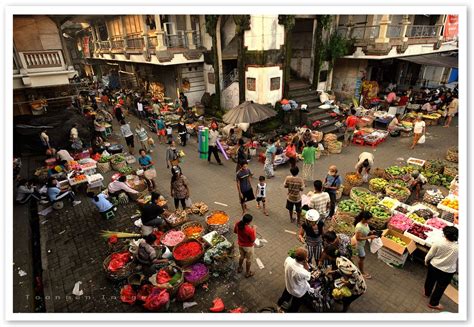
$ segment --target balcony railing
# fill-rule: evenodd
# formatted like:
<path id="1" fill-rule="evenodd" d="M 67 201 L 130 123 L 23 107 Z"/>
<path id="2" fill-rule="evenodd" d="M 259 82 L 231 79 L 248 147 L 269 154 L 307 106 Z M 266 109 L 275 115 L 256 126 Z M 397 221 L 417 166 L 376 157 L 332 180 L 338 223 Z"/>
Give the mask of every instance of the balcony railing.
<path id="1" fill-rule="evenodd" d="M 389 25 L 387 31 L 387 35 L 385 35 L 389 38 L 401 38 L 402 36 L 403 29 L 403 25 Z"/>
<path id="2" fill-rule="evenodd" d="M 187 47 L 187 39 L 185 33 L 180 33 L 178 34 L 165 34 L 165 44 L 167 47 L 174 48 L 183 48 Z"/>
<path id="3" fill-rule="evenodd" d="M 351 38 L 358 40 L 363 39 L 363 40 L 370 39 L 374 39 L 378 37 L 380 27 L 378 26 L 356 26 L 351 29 L 350 39 Z"/>
<path id="4" fill-rule="evenodd" d="M 108 41 L 99 41 L 99 49 L 102 50 L 110 50 L 110 42 Z"/>
<path id="5" fill-rule="evenodd" d="M 138 50 L 142 50 L 144 46 L 144 40 L 143 36 L 139 35 L 128 35 L 127 38 L 127 48 L 132 49 Z"/>
<path id="6" fill-rule="evenodd" d="M 193 42 L 195 46 L 199 48 L 202 45 L 200 32 L 198 31 L 193 31 Z"/>
<path id="7" fill-rule="evenodd" d="M 42 68 L 47 68 L 64 67 L 64 62 L 61 50 L 50 50 L 48 51 L 41 51 L 21 52 L 19 53 L 24 65 L 27 69 Z"/>
<path id="8" fill-rule="evenodd" d="M 123 38 L 121 37 L 113 37 L 111 40 L 111 46 L 112 50 L 121 50 L 123 49 L 125 44 Z"/>
<path id="9" fill-rule="evenodd" d="M 158 45 L 157 41 L 157 37 L 156 35 L 154 36 L 149 36 L 148 39 L 148 48 L 151 49 L 155 49 L 157 46 Z"/>
<path id="10" fill-rule="evenodd" d="M 434 38 L 438 36 L 441 25 L 409 25 L 406 32 L 405 36 L 411 38 Z"/>

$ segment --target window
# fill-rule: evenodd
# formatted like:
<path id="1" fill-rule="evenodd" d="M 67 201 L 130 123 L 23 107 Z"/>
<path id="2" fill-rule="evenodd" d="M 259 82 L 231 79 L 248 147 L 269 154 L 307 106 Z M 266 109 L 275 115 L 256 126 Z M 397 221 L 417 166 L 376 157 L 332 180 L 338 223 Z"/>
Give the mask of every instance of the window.
<path id="1" fill-rule="evenodd" d="M 275 77 L 270 79 L 270 90 L 272 91 L 281 89 L 280 88 L 280 77 Z"/>
<path id="2" fill-rule="evenodd" d="M 319 82 L 323 82 L 327 81 L 328 74 L 328 70 L 322 70 L 321 72 L 320 70 Z"/>
<path id="3" fill-rule="evenodd" d="M 252 91 L 256 91 L 256 79 L 254 78 L 247 78 L 247 90 Z"/>
<path id="4" fill-rule="evenodd" d="M 211 84 L 215 84 L 215 77 L 214 73 L 209 72 L 208 75 L 208 83 Z"/>
<path id="5" fill-rule="evenodd" d="M 121 36 L 122 34 L 122 32 L 120 28 L 120 18 L 116 18 L 113 20 L 109 21 L 109 29 L 112 35 L 110 36 Z"/>
<path id="6" fill-rule="evenodd" d="M 123 17 L 124 21 L 125 29 L 127 33 L 126 32 L 127 35 L 134 34 L 138 34 L 142 32 L 141 19 L 142 18 L 138 15 L 128 15 Z"/>

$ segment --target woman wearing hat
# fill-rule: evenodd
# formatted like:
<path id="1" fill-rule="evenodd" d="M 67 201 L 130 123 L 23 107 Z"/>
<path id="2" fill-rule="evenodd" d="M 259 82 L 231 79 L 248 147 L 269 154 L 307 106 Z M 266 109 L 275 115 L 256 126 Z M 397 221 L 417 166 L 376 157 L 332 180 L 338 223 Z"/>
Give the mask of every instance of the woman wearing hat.
<path id="1" fill-rule="evenodd" d="M 416 118 L 413 127 L 414 136 L 413 141 L 411 148 L 412 149 L 414 149 L 416 144 L 418 143 L 421 137 L 425 135 L 426 131 L 426 125 L 424 121 L 422 119 L 423 114 L 419 114 Z"/>
<path id="2" fill-rule="evenodd" d="M 339 271 L 342 275 L 341 280 L 344 286 L 348 287 L 351 292 L 351 296 L 342 298 L 343 306 L 342 312 L 347 312 L 349 308 L 350 304 L 366 292 L 367 286 L 364 278 L 360 270 L 348 259 L 344 257 L 338 257 L 336 260 L 336 265 Z"/>
<path id="3" fill-rule="evenodd" d="M 305 218 L 306 218 L 305 222 L 301 226 L 299 232 L 298 238 L 302 243 L 306 243 L 308 250 L 308 263 L 311 264 L 314 257 L 316 265 L 317 265 L 320 258 L 323 247 L 322 235 L 323 235 L 324 220 L 320 218 L 318 211 L 314 209 L 311 209 L 306 212 Z"/>

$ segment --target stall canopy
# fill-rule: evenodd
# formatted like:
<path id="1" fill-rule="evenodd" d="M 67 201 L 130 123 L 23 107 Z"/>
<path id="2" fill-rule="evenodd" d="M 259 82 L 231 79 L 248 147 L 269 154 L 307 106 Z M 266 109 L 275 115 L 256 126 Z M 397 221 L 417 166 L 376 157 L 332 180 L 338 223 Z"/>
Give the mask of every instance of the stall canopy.
<path id="1" fill-rule="evenodd" d="M 278 115 L 276 111 L 264 105 L 259 104 L 252 101 L 247 101 L 235 107 L 225 114 L 223 118 L 224 122 L 229 124 L 248 123 L 250 124 L 259 122 Z"/>
<path id="2" fill-rule="evenodd" d="M 452 68 L 458 68 L 458 57 L 457 53 L 440 53 L 436 54 L 431 54 L 411 56 L 404 57 L 400 57 L 397 59 L 409 61 L 418 64 L 423 65 L 443 67 Z"/>

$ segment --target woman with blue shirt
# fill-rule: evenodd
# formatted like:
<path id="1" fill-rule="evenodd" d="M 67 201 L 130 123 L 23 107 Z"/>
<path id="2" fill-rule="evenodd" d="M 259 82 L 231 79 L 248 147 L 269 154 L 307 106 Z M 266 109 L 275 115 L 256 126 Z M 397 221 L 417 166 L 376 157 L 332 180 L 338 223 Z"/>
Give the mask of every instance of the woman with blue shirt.
<path id="1" fill-rule="evenodd" d="M 154 179 L 156 176 L 156 171 L 154 168 L 152 160 L 150 156 L 145 153 L 147 152 L 143 149 L 139 149 L 141 150 L 139 152 L 140 156 L 138 159 L 138 161 L 141 167 L 144 171 L 144 177 L 147 183 L 150 190 L 155 189 L 155 183 Z"/>
<path id="2" fill-rule="evenodd" d="M 47 189 L 47 193 L 48 197 L 52 204 L 66 197 L 68 197 L 74 206 L 80 204 L 81 202 L 82 201 L 77 201 L 76 202 L 74 193 L 71 191 L 66 191 L 64 192 L 60 190 L 57 186 L 58 181 L 54 178 L 50 178 L 48 182 Z"/>
<path id="3" fill-rule="evenodd" d="M 336 194 L 338 189 L 341 185 L 342 183 L 342 178 L 337 174 L 338 172 L 337 168 L 335 165 L 331 165 L 329 168 L 324 184 L 324 191 L 328 193 L 330 197 L 330 208 L 329 217 L 332 217 L 334 215 L 336 202 Z"/>
<path id="4" fill-rule="evenodd" d="M 109 201 L 108 200 L 106 195 L 102 193 L 96 195 L 92 192 L 88 192 L 87 195 L 91 200 L 93 204 L 95 204 L 99 211 L 101 215 L 105 218 L 107 213 L 111 211 L 115 211 L 116 207 Z"/>

